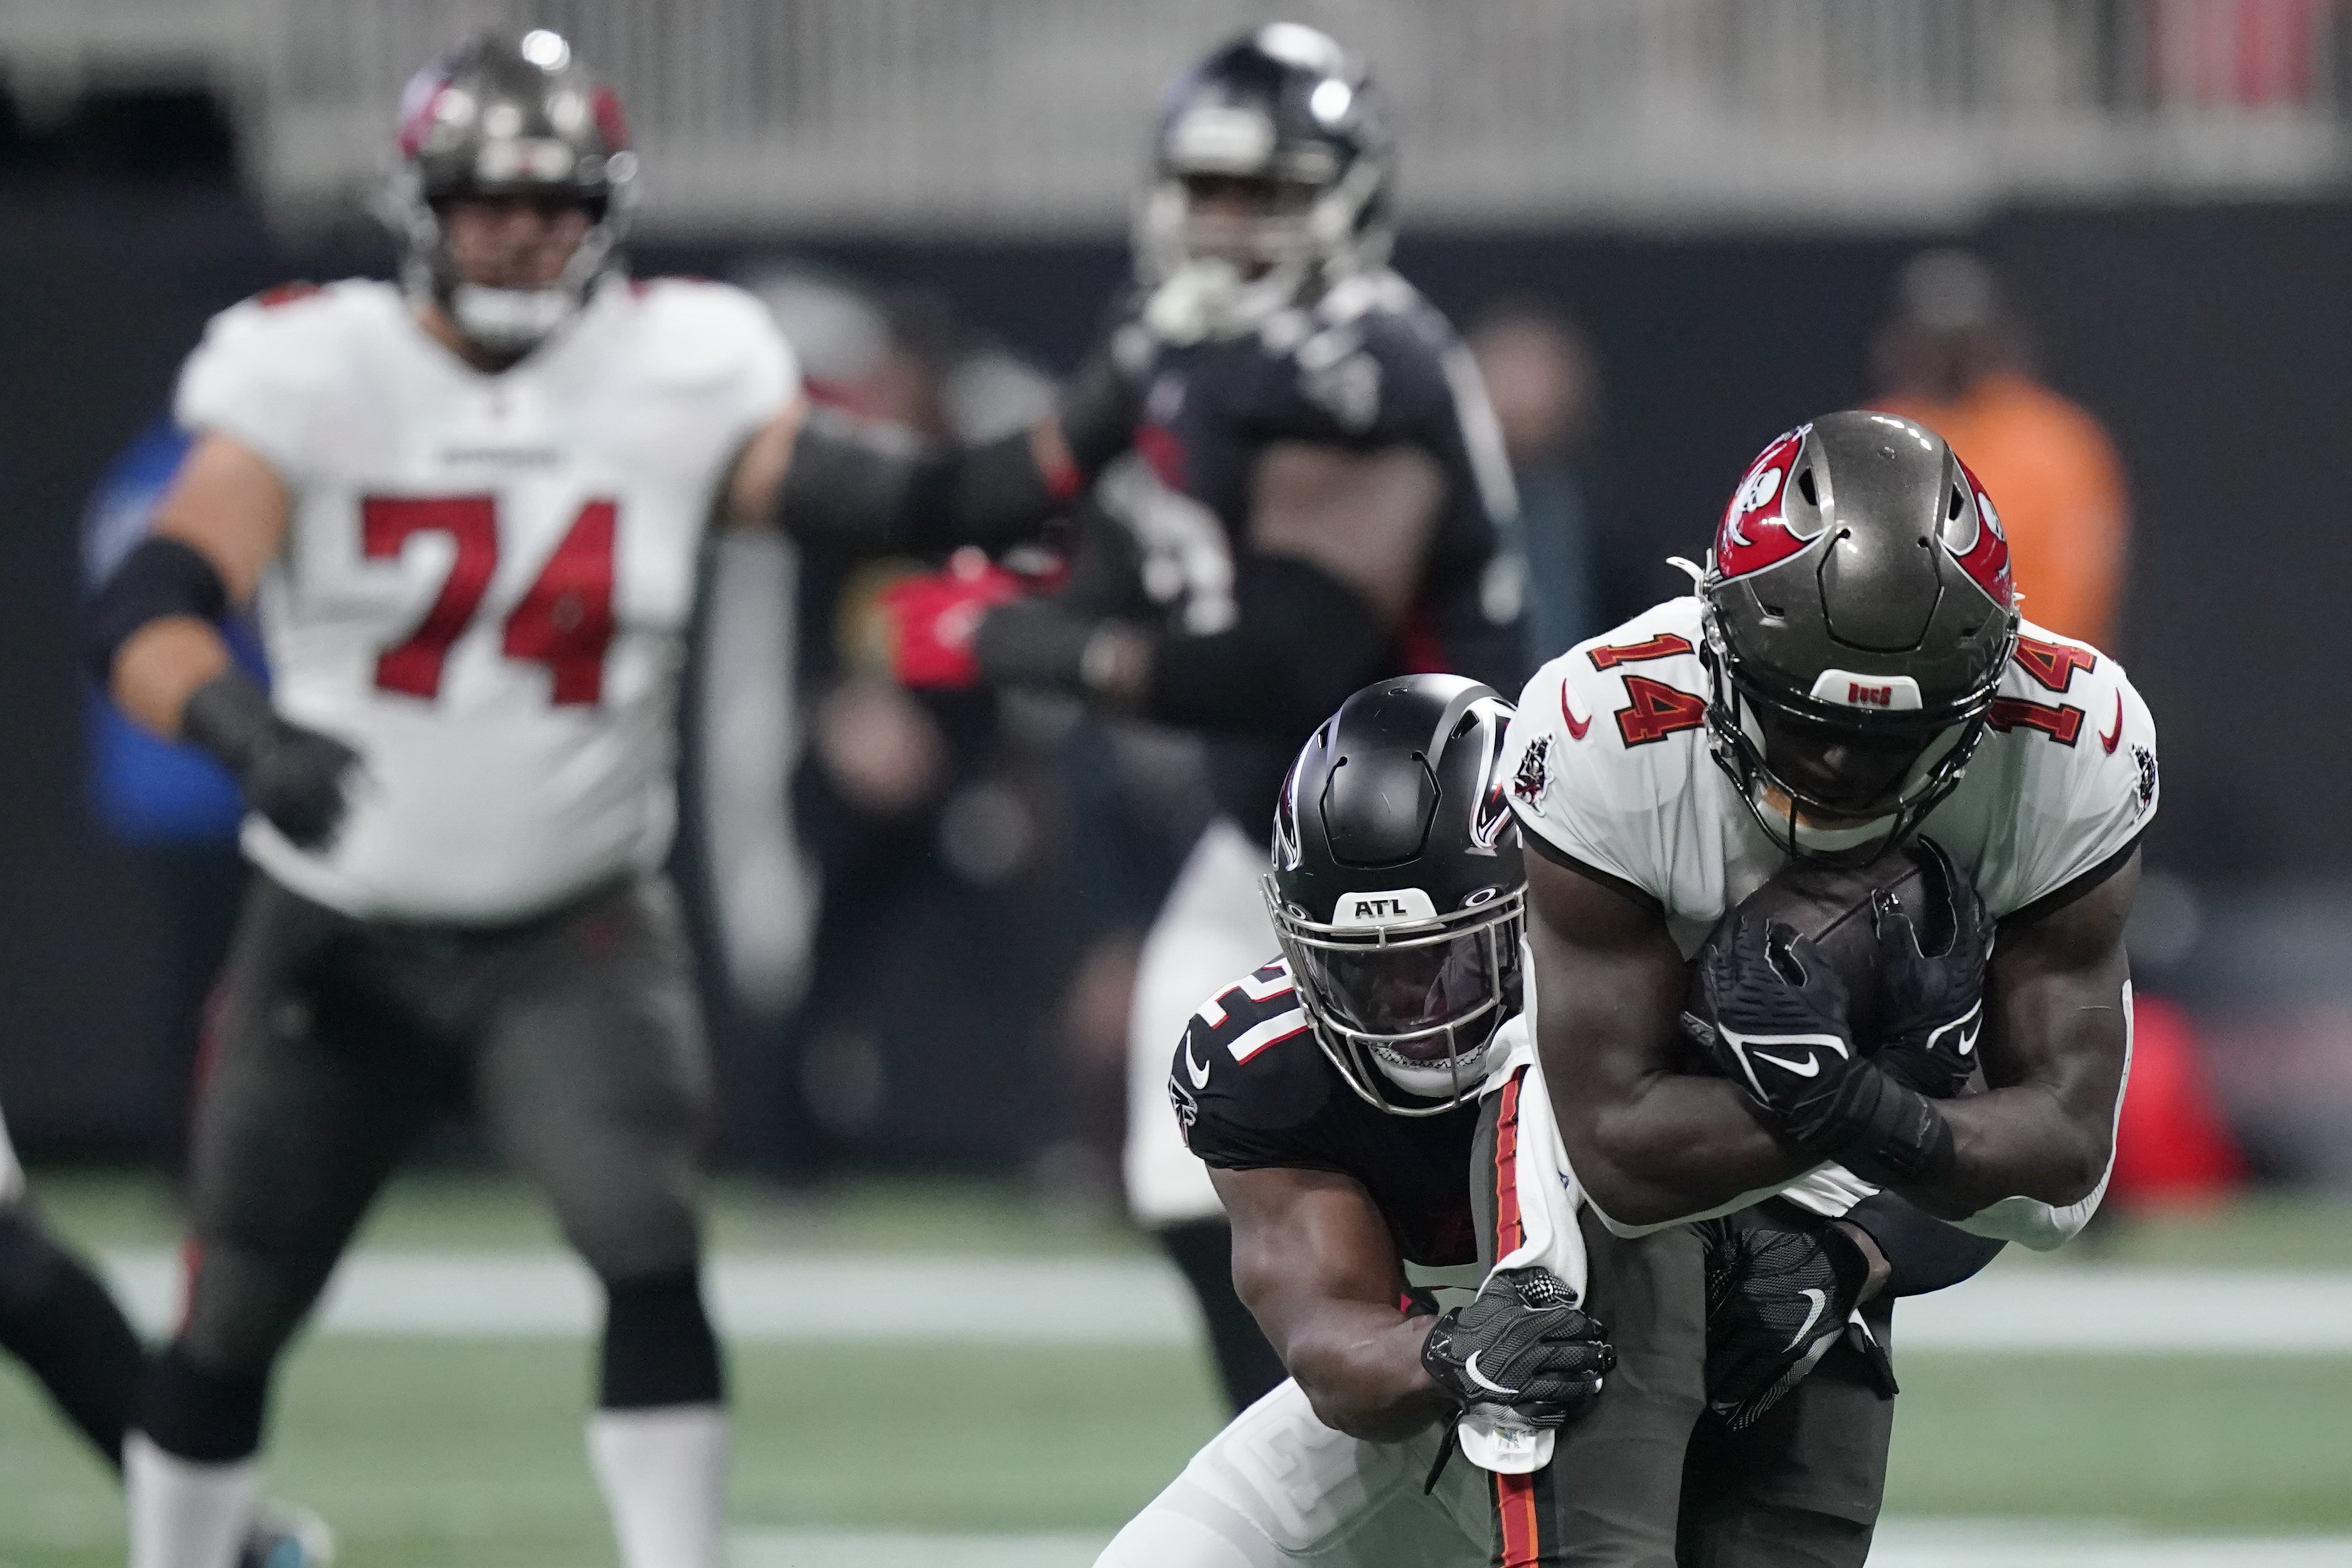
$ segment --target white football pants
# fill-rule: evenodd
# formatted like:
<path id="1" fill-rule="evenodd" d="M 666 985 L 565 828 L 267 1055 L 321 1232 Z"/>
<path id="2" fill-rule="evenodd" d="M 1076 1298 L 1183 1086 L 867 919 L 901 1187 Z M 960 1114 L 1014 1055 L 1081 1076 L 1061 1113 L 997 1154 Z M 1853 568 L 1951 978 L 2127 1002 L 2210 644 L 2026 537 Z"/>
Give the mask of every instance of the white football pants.
<path id="1" fill-rule="evenodd" d="M 1320 1423 L 1297 1383 L 1286 1380 L 1228 1425 L 1105 1549 L 1095 1568 L 1481 1568 L 1487 1563 L 1493 1528 L 1485 1472 L 1454 1454 L 1433 1493 L 1423 1491 L 1444 1428 L 1436 1426 L 1403 1442 L 1379 1445 L 1352 1438 Z"/>
<path id="2" fill-rule="evenodd" d="M 1171 1068 L 1190 1016 L 1218 992 L 1280 955 L 1277 941 L 1258 886 L 1268 869 L 1268 848 L 1252 841 L 1229 819 L 1220 814 L 1206 827 L 1190 852 L 1144 941 L 1130 1013 L 1129 1124 L 1124 1157 L 1125 1184 L 1131 1211 L 1140 1224 L 1157 1227 L 1223 1215 L 1205 1166 L 1186 1149 L 1166 1090 Z"/>

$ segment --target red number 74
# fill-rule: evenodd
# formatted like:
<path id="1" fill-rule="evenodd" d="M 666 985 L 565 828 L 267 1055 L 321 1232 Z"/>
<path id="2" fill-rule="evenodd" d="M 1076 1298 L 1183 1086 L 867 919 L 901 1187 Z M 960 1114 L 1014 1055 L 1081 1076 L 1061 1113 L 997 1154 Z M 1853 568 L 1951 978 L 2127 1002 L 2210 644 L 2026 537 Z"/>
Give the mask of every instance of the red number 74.
<path id="1" fill-rule="evenodd" d="M 542 664 L 551 672 L 551 700 L 558 705 L 593 705 L 601 698 L 604 655 L 613 637 L 614 557 L 617 504 L 608 498 L 584 503 L 539 576 L 505 621 L 502 650 L 509 658 Z M 362 504 L 362 546 L 367 559 L 394 559 L 411 537 L 421 532 L 446 533 L 457 546 L 453 565 L 432 605 L 407 640 L 383 651 L 376 664 L 377 686 L 432 700 L 438 693 L 448 650 L 470 624 L 495 574 L 499 548 L 495 496 L 474 495 L 440 497 L 365 497 Z"/>

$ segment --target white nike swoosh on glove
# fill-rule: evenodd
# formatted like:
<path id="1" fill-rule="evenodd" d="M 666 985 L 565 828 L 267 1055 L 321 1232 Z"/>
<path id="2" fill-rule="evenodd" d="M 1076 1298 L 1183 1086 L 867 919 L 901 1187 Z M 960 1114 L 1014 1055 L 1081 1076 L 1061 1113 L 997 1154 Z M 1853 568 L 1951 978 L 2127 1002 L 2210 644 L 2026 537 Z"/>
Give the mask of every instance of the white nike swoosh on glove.
<path id="1" fill-rule="evenodd" d="M 1517 1395 L 1520 1390 L 1505 1386 L 1494 1382 L 1482 1374 L 1477 1365 L 1478 1355 L 1483 1352 L 1473 1352 L 1465 1361 L 1464 1370 L 1469 1380 L 1478 1386 L 1492 1392 L 1507 1396 Z"/>
<path id="2" fill-rule="evenodd" d="M 1822 1313 L 1826 1303 L 1824 1291 L 1816 1288 L 1805 1288 L 1799 1292 L 1811 1300 L 1811 1306 L 1808 1315 L 1786 1348 L 1792 1351 L 1803 1341 L 1806 1335 Z"/>
<path id="3" fill-rule="evenodd" d="M 1821 1063 L 1817 1058 L 1808 1058 L 1798 1061 L 1791 1061 L 1759 1051 L 1753 1053 L 1759 1060 L 1772 1064 L 1801 1077 L 1809 1078 L 1817 1076 L 1822 1070 Z"/>
<path id="4" fill-rule="evenodd" d="M 1752 1089 L 1759 1099 L 1769 1098 L 1757 1076 L 1751 1058 L 1759 1058 L 1792 1073 L 1810 1078 L 1821 1072 L 1820 1058 L 1816 1056 L 1806 1058 L 1801 1065 L 1780 1058 L 1769 1056 L 1756 1048 L 1762 1046 L 1786 1047 L 1811 1046 L 1834 1051 L 1842 1060 L 1851 1056 L 1851 1049 L 1847 1041 L 1829 1033 L 1748 1035 L 1718 1024 L 1717 1032 L 1733 1047 Z"/>

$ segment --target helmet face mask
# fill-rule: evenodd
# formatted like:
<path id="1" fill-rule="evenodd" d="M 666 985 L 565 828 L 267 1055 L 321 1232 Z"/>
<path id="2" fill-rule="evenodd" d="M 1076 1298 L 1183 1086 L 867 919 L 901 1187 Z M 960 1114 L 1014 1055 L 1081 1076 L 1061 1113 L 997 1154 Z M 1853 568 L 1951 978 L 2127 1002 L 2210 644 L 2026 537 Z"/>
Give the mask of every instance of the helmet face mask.
<path id="1" fill-rule="evenodd" d="M 1467 1102 L 1482 1086 L 1494 1033 L 1521 1006 L 1520 943 L 1524 928 L 1524 891 L 1515 888 L 1450 916 L 1414 925 L 1362 928 L 1318 923 L 1285 903 L 1271 875 L 1265 887 L 1279 940 L 1320 1045 L 1358 1094 L 1381 1109 L 1403 1115 L 1435 1114 Z"/>
<path id="2" fill-rule="evenodd" d="M 1458 676 L 1420 675 L 1384 681 L 1358 693 L 1307 743 L 1286 781 L 1276 818 L 1272 865 L 1262 889 L 1300 1003 L 1320 1047 L 1355 1094 L 1382 1112 L 1411 1116 L 1439 1114 L 1474 1099 L 1483 1084 L 1496 1031 L 1521 1008 L 1525 883 L 1521 850 L 1499 763 L 1510 709 L 1492 690 Z"/>
<path id="3" fill-rule="evenodd" d="M 1727 510 L 1701 585 L 1710 687 L 1706 723 L 1712 752 L 1767 832 L 1791 855 L 1867 856 L 1909 834 L 1957 786 L 1977 746 L 2018 629 L 2005 541 L 1990 498 L 1938 436 L 1891 414 L 1835 413 L 1779 438 L 1756 460 Z"/>
<path id="4" fill-rule="evenodd" d="M 492 361 L 510 362 L 530 352 L 579 313 L 606 275 L 634 204 L 636 164 L 617 99 L 578 67 L 562 37 L 542 29 L 514 38 L 487 33 L 468 39 L 413 77 L 401 100 L 400 165 L 389 193 L 387 215 L 404 245 L 403 282 L 414 299 L 437 307 L 468 344 Z M 514 256 L 531 250 L 530 243 L 463 244 L 466 229 L 480 227 L 457 210 L 462 204 L 501 202 L 525 199 L 543 218 L 575 210 L 586 220 L 555 276 L 517 279 Z"/>
<path id="5" fill-rule="evenodd" d="M 1392 237 L 1391 214 L 1394 157 L 1383 107 L 1359 68 L 1328 37 L 1295 24 L 1275 23 L 1226 45 L 1172 83 L 1163 101 L 1150 178 L 1136 207 L 1134 243 L 1138 283 L 1156 297 L 1154 326 L 1173 341 L 1238 336 L 1255 329 L 1284 308 L 1309 301 L 1346 277 L 1375 269 L 1384 261 Z"/>

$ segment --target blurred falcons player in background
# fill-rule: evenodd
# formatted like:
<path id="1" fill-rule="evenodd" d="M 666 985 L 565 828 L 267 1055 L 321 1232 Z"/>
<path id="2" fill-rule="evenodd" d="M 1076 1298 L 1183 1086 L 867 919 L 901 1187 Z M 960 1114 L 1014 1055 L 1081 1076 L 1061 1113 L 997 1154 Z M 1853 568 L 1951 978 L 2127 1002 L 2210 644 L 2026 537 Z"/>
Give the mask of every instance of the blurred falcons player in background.
<path id="1" fill-rule="evenodd" d="M 608 1295 L 598 1406 L 588 1442 L 627 1568 L 713 1568 L 727 1441 L 719 1355 L 698 1291 L 697 1184 L 709 1078 L 673 897 L 658 873 L 672 833 L 672 707 L 706 522 L 771 519 L 774 504 L 738 455 L 795 401 L 796 370 L 764 310 L 738 290 L 694 282 L 627 283 L 614 264 L 636 173 L 619 106 L 551 32 L 469 40 L 415 78 L 402 106 L 404 287 L 358 280 L 269 294 L 217 317 L 181 377 L 177 413 L 196 441 L 154 528 L 93 601 L 91 659 L 128 713 L 211 749 L 238 776 L 250 810 L 243 842 L 258 873 L 227 967 L 215 1055 L 195 1112 L 187 1313 L 145 1384 L 126 1451 L 133 1568 L 225 1568 L 249 1514 L 270 1371 L 374 1194 L 418 1128 L 452 1100 L 471 1103 L 511 1161 L 541 1187 Z M 275 683 L 274 699 L 230 665 L 215 622 L 257 592 Z"/>
<path id="2" fill-rule="evenodd" d="M 1538 1264 L 1481 1271 L 1526 1242 L 1514 1145 L 1522 1127 L 1512 1083 L 1488 1068 L 1524 1059 L 1524 860 L 1501 769 L 1509 706 L 1464 677 L 1423 675 L 1382 681 L 1352 696 L 1305 746 L 1284 786 L 1264 889 L 1284 954 L 1205 1001 L 1187 1025 L 1165 1086 L 1189 1147 L 1207 1163 L 1234 1227 L 1234 1280 L 1292 1376 L 1232 1422 L 1104 1552 L 1100 1568 L 1464 1568 L 1536 1549 L 1590 1562 L 1648 1562 L 1644 1516 L 1680 1495 L 1727 1504 L 1692 1540 L 1738 1542 L 1761 1512 L 1739 1466 L 1685 1468 L 1680 1433 L 1660 1430 L 1659 1387 L 1685 1382 L 1653 1348 L 1697 1325 L 1654 1296 L 1644 1249 L 1583 1219 L 1570 1281 Z M 1843 1415 L 1802 1381 L 1864 1299 L 1939 1288 L 1979 1269 L 1993 1252 L 1883 1193 L 1832 1225 L 1756 1210 L 1708 1238 L 1707 1402 L 1745 1429 L 1777 1407 L 1782 1426 Z M 1496 1455 L 1480 1437 L 1501 1426 L 1553 1434 L 1549 1474 L 1492 1475 L 1467 1463 L 1434 1469 L 1463 1416 L 1465 1447 L 1485 1464 Z M 1572 1536 L 1526 1529 L 1538 1500 L 1573 1498 Z M 1482 1283 L 1477 1298 L 1442 1315 L 1430 1288 Z M 1695 1390 L 1663 1414 L 1687 1426 L 1700 1415 Z M 1609 1343 L 1614 1332 L 1643 1348 L 1628 1362 Z"/>
<path id="3" fill-rule="evenodd" d="M 1384 106 L 1359 68 L 1325 35 L 1275 23 L 1218 48 L 1167 90 L 1136 232 L 1137 305 L 1065 390 L 1056 415 L 993 445 L 943 455 L 886 448 L 835 422 L 812 417 L 791 450 L 782 504 L 787 531 L 864 550 L 1001 543 L 1034 530 L 1092 486 L 1069 589 L 1055 598 L 1024 598 L 1000 575 L 949 575 L 897 595 L 899 673 L 911 684 L 992 683 L 1062 691 L 1125 713 L 1206 733 L 1219 815 L 1195 845 L 1144 946 L 1131 1022 L 1128 1191 L 1136 1217 L 1160 1231 L 1202 1300 L 1236 1407 L 1279 1382 L 1283 1369 L 1231 1291 L 1229 1234 L 1205 1169 L 1182 1145 L 1162 1103 L 1167 1046 L 1207 989 L 1263 961 L 1275 941 L 1257 892 L 1263 832 L 1296 747 L 1350 691 L 1386 672 L 1456 669 L 1508 687 L 1518 679 L 1517 579 L 1497 541 L 1514 505 L 1508 472 L 1474 365 L 1447 322 L 1384 265 L 1392 233 L 1394 152 Z"/>
<path id="4" fill-rule="evenodd" d="M 1664 1322 L 1696 1322 L 1706 1293 L 1699 1247 L 1676 1222 L 1730 1211 L 1778 1192 L 1817 1216 L 1856 1218 L 1884 1187 L 1977 1235 L 2051 1249 L 2082 1228 L 2104 1194 L 2130 1048 L 2130 986 L 2122 934 L 2138 877 L 2137 841 L 2158 805 L 2156 739 L 2148 711 L 2112 658 L 2019 621 L 1994 505 L 1938 436 L 1894 415 L 1843 412 L 1780 436 L 1753 464 L 1723 517 L 1697 595 L 1671 601 L 1548 664 L 1527 688 L 1510 733 L 1511 803 L 1526 833 L 1530 977 L 1541 998 L 1525 1106 L 1556 1116 L 1557 1131 L 1521 1143 L 1549 1159 L 1517 1186 L 1557 1205 L 1565 1188 L 1647 1257 Z M 1752 918 L 1710 938 L 1718 918 L 1796 857 L 1861 860 L 1919 835 L 1973 887 L 1999 929 L 1952 941 L 1940 956 L 1882 946 L 1888 1019 L 1882 1040 L 1858 1039 L 1835 977 Z M 1783 1431 L 1761 1468 L 1771 1506 L 1741 1542 L 1742 1563 L 1859 1563 L 1867 1552 L 1883 1483 L 1893 1406 L 1861 1386 L 1860 1368 L 1825 1364 L 1807 1381 L 1828 1414 Z M 1685 1329 L 1677 1353 L 1663 1335 L 1661 1402 L 1696 1401 L 1705 1346 Z M 1530 1500 L 1540 1562 L 1573 1533 L 1566 1489 Z M 1519 1259 L 1572 1276 L 1575 1231 L 1555 1225 L 1559 1241 Z M 1686 958 L 1706 941 L 1700 1019 L 1685 1022 Z M 1675 1498 L 1664 1496 L 1646 1521 L 1653 1541 L 1674 1540 Z"/>

